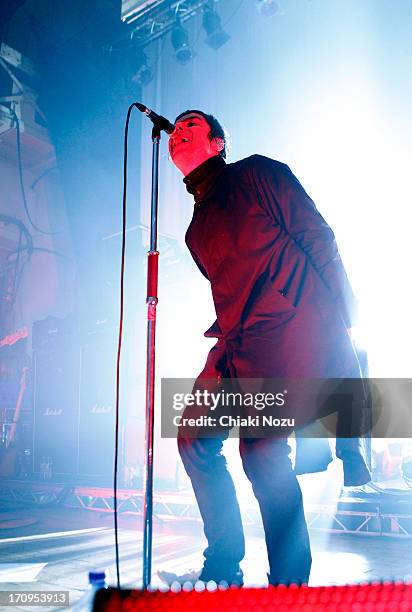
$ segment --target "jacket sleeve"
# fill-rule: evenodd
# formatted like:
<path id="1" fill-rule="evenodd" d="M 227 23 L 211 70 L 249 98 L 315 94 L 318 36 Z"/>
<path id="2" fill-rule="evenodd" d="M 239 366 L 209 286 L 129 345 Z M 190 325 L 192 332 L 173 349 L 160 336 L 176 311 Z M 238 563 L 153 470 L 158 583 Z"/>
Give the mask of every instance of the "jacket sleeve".
<path id="1" fill-rule="evenodd" d="M 281 163 L 262 156 L 254 156 L 253 171 L 256 185 L 261 203 L 274 220 L 280 224 L 306 255 L 328 289 L 340 312 L 347 327 L 351 327 L 356 317 L 356 301 L 346 274 L 338 249 L 334 233 L 318 211 L 314 203 L 287 165 Z"/>
<path id="2" fill-rule="evenodd" d="M 222 338 L 223 335 L 218 322 L 217 318 L 210 327 L 205 331 L 203 335 L 208 338 Z M 201 272 L 206 279 L 210 281 L 207 273 L 200 260 L 194 251 L 194 250 L 190 249 L 191 254 L 194 261 Z"/>
<path id="3" fill-rule="evenodd" d="M 200 260 L 196 254 L 192 249 L 189 249 L 192 257 L 198 268 L 202 274 L 206 279 L 210 281 L 209 277 L 207 273 Z"/>

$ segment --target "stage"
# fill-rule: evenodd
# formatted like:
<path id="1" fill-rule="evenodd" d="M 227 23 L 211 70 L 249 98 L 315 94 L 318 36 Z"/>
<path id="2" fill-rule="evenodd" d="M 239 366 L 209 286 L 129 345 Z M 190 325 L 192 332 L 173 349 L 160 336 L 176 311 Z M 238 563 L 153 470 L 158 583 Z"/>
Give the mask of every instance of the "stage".
<path id="1" fill-rule="evenodd" d="M 110 490 L 55 483 L 1 481 L 0 486 L 0 554 L 3 561 L 0 572 L 1 590 L 70 590 L 70 606 L 77 601 L 87 587 L 88 570 L 106 568 L 109 584 L 114 585 L 116 581 L 113 551 L 114 534 Z M 316 527 L 329 516 L 326 510 L 332 508 L 330 503 L 314 507 L 309 504 L 307 511 L 313 555 L 313 564 L 309 586 L 324 586 L 354 584 L 387 580 L 407 580 L 412 573 L 412 552 L 410 538 L 405 534 L 379 535 L 376 531 L 351 533 L 341 528 L 334 519 L 328 529 Z M 205 544 L 201 526 L 190 491 L 164 491 L 155 496 L 155 508 L 153 554 L 153 588 L 163 585 L 157 575 L 158 570 L 184 574 L 190 569 L 198 569 L 202 563 L 201 551 Z M 141 585 L 142 571 L 142 533 L 141 492 L 122 489 L 119 493 L 119 526 L 121 582 L 124 588 L 137 588 Z M 261 587 L 266 586 L 267 561 L 263 533 L 258 517 L 253 507 L 243 509 L 246 540 L 246 556 L 242 564 L 246 586 Z M 359 521 L 358 512 L 371 512 L 371 504 L 359 500 L 344 503 L 346 514 L 337 517 Z M 74 508 L 76 498 L 83 503 Z M 398 512 L 396 521 L 403 521 Z M 379 502 L 375 502 L 375 512 L 379 507 Z M 13 500 L 10 494 L 11 490 L 15 492 Z"/>

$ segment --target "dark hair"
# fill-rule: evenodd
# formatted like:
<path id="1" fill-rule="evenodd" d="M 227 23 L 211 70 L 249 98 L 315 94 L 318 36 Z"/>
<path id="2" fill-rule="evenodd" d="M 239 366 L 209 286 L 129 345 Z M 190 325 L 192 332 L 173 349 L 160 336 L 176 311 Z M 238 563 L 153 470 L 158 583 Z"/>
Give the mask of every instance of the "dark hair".
<path id="1" fill-rule="evenodd" d="M 195 113 L 201 116 L 206 120 L 210 127 L 209 137 L 211 141 L 215 138 L 223 139 L 224 144 L 224 148 L 220 151 L 219 155 L 225 159 L 226 159 L 226 147 L 228 138 L 226 133 L 223 127 L 217 119 L 212 115 L 196 109 L 189 109 L 179 114 L 175 119 L 175 123 L 184 116 L 193 113 Z"/>

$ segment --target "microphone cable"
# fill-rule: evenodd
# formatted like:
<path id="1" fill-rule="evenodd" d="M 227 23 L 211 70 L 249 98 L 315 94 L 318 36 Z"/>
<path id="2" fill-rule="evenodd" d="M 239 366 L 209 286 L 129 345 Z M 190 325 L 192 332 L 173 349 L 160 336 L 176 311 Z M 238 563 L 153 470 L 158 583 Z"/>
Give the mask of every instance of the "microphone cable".
<path id="1" fill-rule="evenodd" d="M 127 173 L 128 151 L 128 137 L 130 118 L 135 102 L 129 106 L 125 123 L 124 138 L 123 171 L 122 219 L 121 263 L 120 278 L 120 307 L 116 369 L 116 388 L 115 411 L 115 434 L 113 490 L 114 496 L 114 520 L 115 542 L 117 588 L 120 589 L 120 573 L 119 552 L 118 529 L 118 510 L 117 489 L 118 479 L 117 475 L 118 469 L 119 443 L 119 411 L 120 389 L 120 369 L 123 331 L 124 311 L 124 287 L 125 265 L 127 203 Z"/>

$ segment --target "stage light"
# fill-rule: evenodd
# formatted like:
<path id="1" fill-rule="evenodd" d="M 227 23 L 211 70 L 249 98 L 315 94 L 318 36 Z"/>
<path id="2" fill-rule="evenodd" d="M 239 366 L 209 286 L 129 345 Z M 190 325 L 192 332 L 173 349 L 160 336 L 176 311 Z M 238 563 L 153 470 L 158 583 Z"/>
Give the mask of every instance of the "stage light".
<path id="1" fill-rule="evenodd" d="M 221 25 L 221 20 L 216 11 L 209 6 L 206 6 L 203 12 L 202 25 L 207 35 L 205 42 L 212 48 L 216 50 L 225 44 L 230 38 L 230 37 L 223 29 Z"/>
<path id="2" fill-rule="evenodd" d="M 180 21 L 177 20 L 171 34 L 171 39 L 172 45 L 175 51 L 175 55 L 176 59 L 179 63 L 183 65 L 189 62 L 194 56 L 192 51 L 189 45 L 189 40 L 187 30 L 181 25 Z"/>
<path id="3" fill-rule="evenodd" d="M 279 11 L 279 6 L 275 0 L 257 0 L 257 6 L 258 12 L 262 15 L 267 16 L 271 16 L 275 14 Z"/>
<path id="4" fill-rule="evenodd" d="M 140 66 L 132 78 L 132 81 L 142 86 L 148 85 L 152 80 L 154 76 L 153 71 L 150 66 L 148 60 L 146 56 L 144 56 L 143 60 Z"/>

